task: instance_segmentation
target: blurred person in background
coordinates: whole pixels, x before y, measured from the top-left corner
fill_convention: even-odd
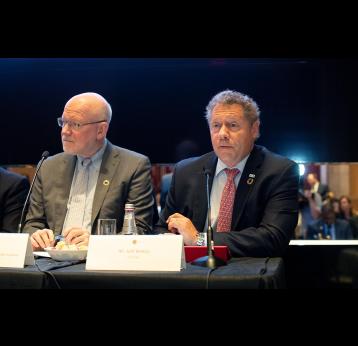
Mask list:
[[[309,225],[307,231],[307,238],[310,239],[320,240],[324,239],[335,240],[344,240],[353,239],[352,231],[348,222],[344,220],[337,218],[335,213],[334,208],[331,202],[327,200],[323,203],[321,211],[321,217],[316,221]]]
[[[328,185],[324,184],[321,183],[318,178],[316,173],[309,173],[307,176],[306,180],[310,188],[311,193],[319,193],[321,196],[323,202],[327,197],[327,193],[329,192],[329,188]]]
[[[344,195],[339,198],[339,212],[338,217],[345,220],[349,222],[353,235],[353,239],[358,239],[358,213],[353,209],[351,200],[348,196]]]

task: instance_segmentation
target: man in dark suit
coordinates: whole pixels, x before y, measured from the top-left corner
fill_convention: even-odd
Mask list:
[[[249,97],[238,92],[227,90],[216,95],[207,105],[207,117],[214,151],[197,158],[193,158],[182,161],[176,165],[166,205],[160,216],[156,231],[161,232],[169,231],[182,234],[186,245],[205,245],[205,233],[207,226],[206,171],[210,174],[209,184],[211,204],[211,220],[214,231],[213,237],[215,245],[227,245],[233,256],[271,257],[283,255],[292,236],[298,218],[298,188],[299,176],[298,165],[290,160],[270,152],[266,148],[253,144],[259,136],[259,110],[257,104]]]
[[[342,240],[353,239],[353,236],[351,228],[349,224],[346,220],[337,219],[333,206],[331,202],[325,202],[322,207],[321,214],[321,218],[308,226],[307,233],[307,239],[315,239],[319,240],[323,239],[338,240]]]
[[[321,183],[318,178],[316,173],[309,173],[307,176],[307,182],[309,185],[311,189],[311,193],[319,193],[322,198],[322,200],[325,200],[327,197],[327,193],[329,192],[329,188],[328,185],[324,184]]]
[[[20,220],[22,210],[29,188],[29,182],[27,178],[18,174],[8,171],[0,167],[0,232],[17,232],[18,225]]]
[[[98,219],[117,219],[117,233],[122,229],[125,202],[134,204],[137,229],[144,234],[152,231],[153,212],[155,207],[151,179],[151,166],[148,158],[138,153],[112,145],[106,138],[112,112],[110,105],[101,95],[94,93],[84,93],[73,97],[66,103],[62,117],[58,119],[58,124],[62,129],[61,133],[64,152],[48,158],[43,164],[40,170],[31,196],[29,210],[25,222],[24,231],[30,233],[33,250],[54,245],[54,235],[62,234],[65,238],[66,242],[80,246],[88,244],[89,235],[95,233]]]

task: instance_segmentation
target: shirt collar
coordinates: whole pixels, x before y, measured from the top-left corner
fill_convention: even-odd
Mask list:
[[[105,150],[107,145],[107,140],[106,138],[103,145],[91,158],[92,164],[95,164],[101,161]],[[82,162],[85,158],[81,156],[77,155],[77,160],[78,162]]]
[[[249,156],[250,156],[250,152],[245,158],[240,161],[237,165],[233,167],[228,167],[219,157],[218,160],[216,168],[215,175],[216,176],[217,176],[223,172],[226,168],[232,169],[235,168],[239,169],[240,173],[240,175],[243,171]]]

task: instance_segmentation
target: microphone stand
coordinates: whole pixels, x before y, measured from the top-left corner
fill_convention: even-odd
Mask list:
[[[30,186],[29,191],[26,198],[22,211],[19,224],[18,225],[18,233],[22,233],[22,232],[24,217],[25,212],[28,201],[32,191],[33,187],[35,181],[39,170],[42,165],[43,161],[49,156],[49,152],[48,151],[44,151],[46,152],[43,152],[40,162],[39,162]]]
[[[207,220],[208,227],[207,230],[207,250],[208,254],[195,260],[190,263],[193,265],[195,265],[209,268],[214,269],[220,266],[226,265],[225,261],[215,256],[213,248],[214,245],[213,240],[213,230],[211,224],[211,206],[209,188],[209,181],[210,173],[207,169],[204,172],[206,176],[206,191],[208,207]]]

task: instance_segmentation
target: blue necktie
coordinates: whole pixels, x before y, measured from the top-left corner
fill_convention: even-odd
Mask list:
[[[76,180],[72,188],[71,195],[71,199],[68,206],[67,217],[64,226],[64,230],[71,227],[75,227],[82,228],[84,227],[83,223],[86,204],[89,176],[89,168],[91,163],[91,159],[84,159],[78,166],[78,170]]]

